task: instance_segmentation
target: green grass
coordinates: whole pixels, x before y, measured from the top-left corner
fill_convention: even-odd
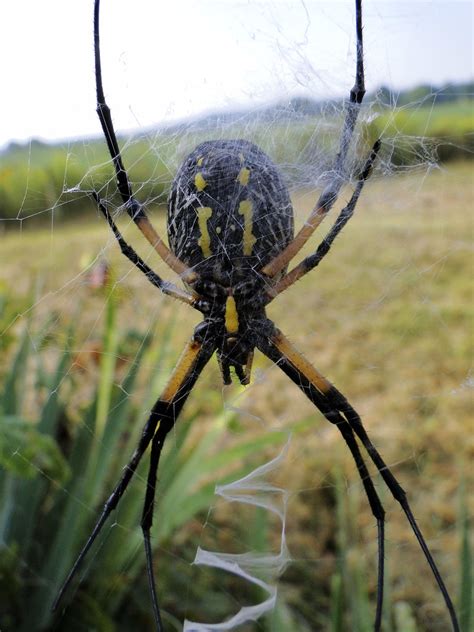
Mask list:
[[[442,138],[456,137],[460,139],[465,136],[472,133],[474,129],[474,114],[473,103],[471,99],[463,99],[458,101],[436,105],[422,105],[418,107],[406,107],[396,109],[391,115],[386,115],[386,120],[389,124],[387,130],[390,136],[394,136],[399,133],[415,136],[435,137]]]
[[[474,110],[472,100],[466,98],[458,101],[436,105],[405,106],[393,109],[381,109],[377,117],[368,125],[368,134],[371,139],[382,137],[386,144],[392,144],[391,161],[396,165],[402,165],[419,164],[427,161],[434,162],[438,160],[445,162],[463,157],[468,157],[474,152]]]
[[[163,203],[167,196],[172,178],[180,162],[200,141],[218,138],[241,137],[258,143],[281,168],[296,186],[304,185],[302,178],[314,177],[315,169],[331,168],[327,158],[335,154],[342,118],[330,107],[324,115],[288,122],[286,117],[279,121],[277,111],[269,129],[268,117],[259,118],[257,112],[244,123],[233,122],[202,131],[159,132],[121,142],[124,159],[138,197],[152,204]],[[111,162],[103,138],[51,145],[33,141],[25,146],[15,145],[0,155],[0,228],[10,229],[20,222],[26,227],[51,222],[57,223],[81,217],[88,191],[106,189],[110,199],[118,203]],[[474,113],[471,99],[461,99],[433,106],[416,103],[396,108],[367,105],[369,122],[362,126],[362,135],[371,145],[379,135],[383,138],[382,154],[388,168],[471,157],[474,147]]]
[[[2,476],[0,579],[2,593],[8,594],[10,629],[19,629],[15,616],[49,617],[47,606],[100,506],[129,456],[152,400],[158,394],[197,318],[190,310],[158,295],[120,254],[104,223],[91,206],[84,213],[85,221],[2,236],[0,283],[3,418],[0,432]],[[472,622],[470,502],[470,420],[472,413],[472,220],[469,213],[473,201],[472,168],[468,163],[453,163],[442,169],[376,179],[367,185],[355,216],[318,270],[284,293],[268,312],[306,356],[343,391],[360,412],[374,442],[408,492],[413,510],[460,610],[465,631]],[[286,439],[268,430],[296,427],[289,454],[275,477],[290,493],[286,532],[293,561],[280,580],[278,610],[265,624],[269,630],[367,630],[374,613],[376,530],[355,469],[338,432],[323,420],[278,369],[257,355],[253,383],[245,397],[238,388],[222,389],[215,361],[211,362],[189,402],[160,470],[160,500],[154,524],[160,594],[169,621],[222,619],[243,603],[255,603],[255,595],[231,579],[191,566],[197,546],[219,551],[278,550],[279,525],[252,514],[251,509],[216,500],[213,486],[275,456]],[[139,477],[94,556],[84,586],[58,625],[69,629],[84,616],[100,630],[149,628],[150,612],[138,523],[143,496],[143,480]],[[387,598],[383,632],[443,632],[449,628],[442,600],[406,521],[386,490],[378,483],[388,515]],[[89,266],[98,257],[106,257],[114,276],[106,291],[90,287]],[[144,258],[165,276],[165,268],[124,217],[120,225]],[[316,193],[303,191],[294,196],[298,224],[302,223]],[[22,523],[19,512],[25,507],[37,517]],[[163,232],[163,214],[156,212],[156,223]]]
[[[129,328],[122,336],[116,324],[119,292],[111,284],[105,287],[105,311],[96,378],[79,408],[67,406],[67,401],[78,382],[75,373],[93,359],[75,352],[75,324],[79,313],[72,314],[67,331],[50,322],[38,330],[34,309],[30,311],[20,339],[14,347],[11,365],[5,369],[3,395],[0,401],[0,489],[0,591],[11,596],[0,608],[3,630],[80,629],[81,625],[103,630],[114,628],[114,619],[132,620],[136,617],[151,621],[151,610],[129,596],[143,572],[144,560],[140,522],[147,468],[146,458],[135,475],[131,490],[121,500],[116,524],[111,520],[89,560],[86,587],[79,590],[65,616],[50,612],[54,597],[97,518],[97,513],[121,474],[125,463],[122,454],[131,452],[138,441],[144,421],[166,378],[165,371],[170,369],[168,340],[174,325],[173,314],[169,314],[157,332],[153,329],[145,333]],[[204,432],[195,431],[194,423],[201,410],[200,403],[189,408],[171,438],[161,460],[161,491],[156,504],[157,519],[153,533],[154,548],[167,546],[197,514],[207,511],[214,498],[215,480],[230,481],[247,474],[249,459],[258,452],[285,441],[286,433],[274,433],[249,441],[244,435],[222,442],[236,414],[219,411],[214,404],[209,407],[215,413],[212,426]],[[176,589],[169,578],[172,573],[168,563],[164,568],[160,565],[160,582],[173,595]],[[47,337],[59,335],[62,346],[56,345]],[[166,601],[163,615],[168,618]],[[27,412],[30,403],[32,418]]]

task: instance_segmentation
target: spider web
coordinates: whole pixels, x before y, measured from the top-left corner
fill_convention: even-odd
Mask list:
[[[361,413],[373,440],[410,494],[416,515],[455,598],[464,566],[458,564],[468,501],[458,489],[468,485],[468,446],[464,440],[473,384],[467,349],[468,258],[470,225],[464,217],[473,196],[467,167],[442,161],[451,155],[466,156],[472,146],[440,123],[436,137],[429,131],[449,90],[436,86],[404,103],[403,94],[381,89],[384,64],[376,54],[385,37],[385,55],[406,45],[400,34],[410,19],[387,5],[367,2],[364,19],[368,92],[345,167],[348,182],[337,208],[349,199],[355,178],[373,140],[380,134],[383,142],[379,163],[363,194],[355,216],[320,269],[281,296],[268,315],[349,398]],[[328,426],[275,366],[257,357],[252,384],[244,392],[237,386],[222,389],[215,361],[211,360],[178,424],[190,429],[184,437],[177,426],[169,438],[168,471],[179,473],[186,508],[217,484],[209,506],[163,527],[160,521],[178,509],[161,484],[177,485],[160,466],[160,489],[152,538],[157,547],[155,572],[160,595],[172,585],[176,596],[163,595],[167,626],[186,629],[325,630],[337,612],[338,580],[345,584],[344,622],[361,631],[372,618],[375,581],[376,533],[357,473],[336,430]],[[150,291],[145,278],[121,257],[116,243],[88,197],[98,189],[130,243],[163,278],[173,277],[126,218],[117,195],[111,162],[101,136],[49,147],[38,141],[11,148],[16,172],[16,186],[23,192],[13,214],[0,221],[5,230],[2,269],[4,380],[6,397],[11,373],[17,376],[6,417],[31,424],[58,394],[56,442],[70,458],[75,435],[97,435],[97,453],[110,457],[123,451],[119,468],[126,465],[153,401],[157,397],[198,319],[183,307]],[[343,101],[353,83],[355,52],[352,4],[299,3],[290,10],[283,2],[204,3],[198,13],[189,4],[163,9],[159,29],[162,44],[157,53],[156,24],[146,18],[148,7],[102,7],[104,83],[134,191],[164,236],[163,205],[174,175],[184,157],[203,139],[242,138],[256,142],[281,168],[293,198],[297,228],[303,224],[320,191],[331,177],[344,117]],[[122,613],[124,630],[131,616],[149,610],[146,581],[140,577],[143,561],[138,505],[144,500],[146,467],[128,491],[125,509],[119,505],[82,574],[109,609]],[[393,501],[379,488],[388,510],[388,629],[447,630],[446,612],[425,564]],[[101,500],[71,486],[60,457],[50,445],[31,452],[36,436],[11,434],[6,425],[2,431],[2,506],[26,493],[22,477],[38,473],[58,495],[44,495],[37,516],[73,497],[76,509],[94,517],[116,480],[109,480]],[[2,567],[6,578],[22,579],[49,597],[58,584],[38,555],[17,549],[7,523]],[[107,445],[108,425],[125,406],[131,407],[115,446]],[[123,576],[132,578],[132,614],[116,599]],[[130,548],[114,570],[110,553],[123,533]],[[177,53],[176,30],[163,24],[180,24],[179,40],[194,42],[184,62]],[[137,99],[145,65],[147,82],[159,89],[159,116],[156,93]],[[178,460],[188,458],[200,477],[196,485],[185,466],[173,470],[173,448]],[[52,182],[45,189],[36,168],[51,157]],[[107,30],[112,11],[127,13],[130,23]],[[133,49],[137,34],[150,45],[144,54]],[[94,585],[90,576],[109,568],[108,580]],[[329,227],[331,218],[303,253],[308,254]],[[135,365],[141,372],[131,388],[126,380]],[[33,552],[49,539],[36,530]],[[91,399],[100,404],[93,417],[87,416]],[[59,626],[70,623],[67,610],[59,615]],[[57,380],[52,379],[62,357],[65,363]],[[5,208],[10,202],[9,189],[2,187]],[[11,471],[21,479],[9,489]],[[211,469],[200,468],[202,460],[217,464]],[[6,631],[17,623],[14,618],[5,622]],[[195,590],[200,581],[210,594]],[[94,83],[91,62],[87,81]],[[159,579],[164,566],[167,582]]]

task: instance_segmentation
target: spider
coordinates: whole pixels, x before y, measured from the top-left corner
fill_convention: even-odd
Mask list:
[[[328,253],[335,239],[352,216],[365,183],[370,176],[380,145],[379,139],[373,146],[358,177],[351,197],[317,248],[288,272],[288,266],[326,216],[337,199],[344,181],[346,159],[365,92],[361,0],[355,0],[356,28],[356,64],[355,83],[350,92],[331,181],[326,186],[301,230],[294,236],[292,207],[288,191],[276,166],[255,144],[242,140],[220,140],[201,143],[184,161],[173,182],[168,202],[168,248],[148,219],[145,208],[135,197],[120,151],[110,112],[105,100],[102,79],[99,34],[99,0],[95,0],[94,15],[95,71],[97,95],[97,111],[114,167],[118,190],[127,213],[166,264],[181,277],[184,287],[179,287],[157,275],[124,239],[104,202],[96,192],[93,196],[112,231],[123,253],[158,289],[201,312],[204,320],[196,327],[163,391],[153,407],[138,444],[120,479],[105,504],[99,518],[60,590],[53,607],[57,606],[109,516],[117,506],[146,450],[151,446],[149,469],[141,525],[143,533],[148,577],[156,629],[163,630],[154,577],[150,536],[159,461],[165,439],[175,423],[202,370],[215,352],[224,384],[231,383],[233,372],[242,384],[249,384],[254,348],[263,353],[288,376],[330,423],[339,430],[353,457],[378,529],[378,575],[374,631],[380,631],[383,601],[384,567],[384,509],[370,475],[359,444],[364,448],[396,501],[400,504],[426,558],[447,606],[453,629],[458,632],[459,627],[452,601],[426,542],[416,522],[404,491],[366,433],[359,415],[340,391],[299,353],[284,335],[266,315],[265,308],[270,302],[304,275],[314,269]]]

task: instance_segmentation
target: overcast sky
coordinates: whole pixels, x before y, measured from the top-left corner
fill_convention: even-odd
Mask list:
[[[105,88],[118,130],[131,130],[212,110],[259,105],[299,93],[321,98],[346,94],[354,81],[354,9],[352,0],[326,2],[311,0],[102,0],[101,27]],[[99,134],[99,124],[95,113],[92,38],[92,0],[17,0],[3,3],[0,15],[0,51],[2,62],[2,84],[0,146],[12,140],[25,140],[32,137],[52,140]],[[465,81],[473,77],[473,3],[469,0],[366,0],[364,10],[367,90],[372,90],[384,83],[401,89],[425,82],[438,85],[448,81]]]

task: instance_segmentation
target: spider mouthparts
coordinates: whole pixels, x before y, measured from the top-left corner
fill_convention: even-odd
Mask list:
[[[248,384],[248,377],[246,374],[242,365],[239,364],[234,366],[235,371],[237,376],[239,380],[242,385]]]
[[[223,357],[218,353],[218,362],[224,385],[230,385],[232,382],[231,368],[233,368],[236,376],[241,384],[245,386],[250,383],[251,372],[253,357],[253,351],[248,353],[244,364],[238,361],[233,361],[231,358]]]

